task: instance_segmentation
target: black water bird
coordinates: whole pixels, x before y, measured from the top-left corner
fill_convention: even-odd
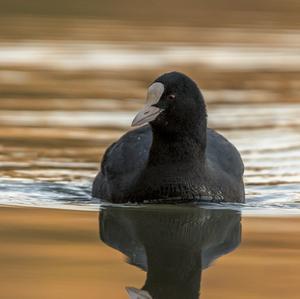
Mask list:
[[[127,133],[109,147],[104,154],[100,171],[93,182],[93,196],[109,201],[118,203],[127,202],[173,202],[196,201],[231,202],[244,202],[243,163],[239,153],[235,147],[220,134],[211,129],[207,128],[207,118],[205,102],[201,93],[195,82],[185,75],[178,72],[170,72],[160,76],[149,87],[145,106],[136,116],[132,122],[132,126],[146,125]]]
[[[201,286],[202,271],[211,265],[217,258],[230,252],[239,246],[241,239],[241,212],[228,209],[202,208],[198,206],[176,205],[146,205],[138,208],[134,207],[129,208],[120,206],[108,207],[102,210],[99,215],[99,221],[100,237],[102,241],[126,255],[128,263],[138,267],[147,272],[146,280],[142,288],[126,287],[131,298],[160,299],[198,299]]]

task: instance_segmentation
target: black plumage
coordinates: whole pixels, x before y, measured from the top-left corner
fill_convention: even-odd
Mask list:
[[[199,200],[238,202],[244,202],[243,163],[239,153],[232,144],[214,130],[207,128],[207,119],[205,103],[202,95],[196,84],[186,75],[177,72],[165,73],[155,80],[149,89],[150,95],[144,110],[140,112],[134,121],[139,124],[149,123],[149,124],[128,132],[108,148],[102,160],[101,170],[95,178],[93,186],[93,196],[114,202],[172,201],[177,202]]]
[[[99,214],[99,225],[100,237],[103,242],[126,255],[128,263],[138,267],[147,272],[146,279],[142,290],[146,291],[152,299],[198,299],[201,283],[202,271],[214,263],[216,259],[236,249],[241,241],[241,233],[242,229],[240,212],[222,208],[202,208],[194,204],[184,205],[145,205],[138,208],[117,206],[105,207]],[[137,294],[141,294],[139,289],[127,288]],[[141,296],[140,298],[151,298]]]

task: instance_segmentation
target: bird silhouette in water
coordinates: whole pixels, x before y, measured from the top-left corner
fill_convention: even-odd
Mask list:
[[[148,299],[194,299],[199,298],[201,282],[202,270],[210,266],[215,259],[233,250],[239,246],[241,238],[241,217],[239,212],[227,209],[203,208],[192,206],[162,205],[153,205],[137,208],[107,207],[99,213],[99,221],[100,237],[103,242],[123,253],[127,258],[128,263],[138,267],[147,272],[146,280],[142,288],[126,287],[127,291],[131,299],[143,298]]]

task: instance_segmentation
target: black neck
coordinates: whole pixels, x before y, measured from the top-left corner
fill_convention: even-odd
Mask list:
[[[207,129],[206,122],[206,118],[203,121],[196,124],[190,124],[185,127],[181,126],[179,131],[173,128],[171,132],[169,129],[163,130],[152,125],[153,139],[148,161],[148,166],[161,165],[170,163],[199,161],[204,160],[206,145],[206,133]]]

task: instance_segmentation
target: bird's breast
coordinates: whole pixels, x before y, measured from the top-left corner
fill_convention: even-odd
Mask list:
[[[199,200],[204,201],[218,202],[223,200],[222,190],[215,191],[217,190],[212,191],[204,182],[192,180],[180,177],[170,177],[162,179],[158,182],[153,182],[147,185],[147,186],[144,190],[146,198],[154,198],[158,200],[165,201],[195,201]]]

